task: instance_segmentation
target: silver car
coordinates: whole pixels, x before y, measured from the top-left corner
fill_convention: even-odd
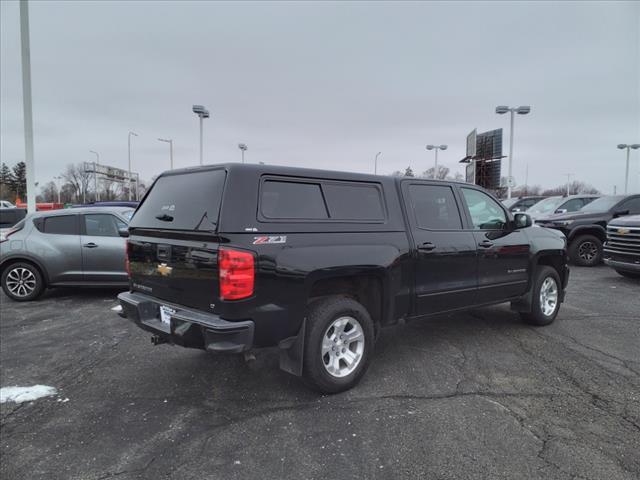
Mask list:
[[[135,210],[127,207],[95,207],[38,212],[28,216],[0,236],[0,272],[1,286],[7,296],[18,301],[35,300],[47,287],[70,286],[128,286],[125,262],[125,238],[128,234],[128,223]]]

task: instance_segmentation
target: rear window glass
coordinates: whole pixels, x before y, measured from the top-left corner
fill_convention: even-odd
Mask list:
[[[130,227],[135,228],[152,228],[197,231],[216,231],[226,174],[225,170],[209,170],[163,176],[157,180],[131,220]]]
[[[63,216],[45,217],[42,231],[47,234],[60,234],[73,235],[77,234],[77,223],[75,215],[67,215]]]
[[[362,185],[326,183],[322,186],[330,214],[331,219],[342,220],[384,220],[384,213],[380,191],[373,185]]]
[[[319,183],[318,184],[310,183],[275,181],[268,180],[264,182],[262,190],[261,207],[262,215],[268,218],[289,219],[328,219],[328,214]]]

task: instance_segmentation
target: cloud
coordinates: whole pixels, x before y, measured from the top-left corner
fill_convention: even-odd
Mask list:
[[[240,160],[239,142],[248,143],[247,161],[372,172],[375,152],[382,151],[380,170],[387,173],[410,165],[418,172],[433,166],[433,154],[424,150],[426,143],[448,143],[439,161],[460,172],[467,132],[477,127],[481,131],[503,127],[508,135],[508,118],[493,113],[496,104],[531,104],[532,114],[517,119],[515,131],[514,174],[521,183],[528,164],[529,182],[551,187],[563,182],[567,171],[607,192],[623,184],[625,156],[614,145],[640,141],[640,42],[638,22],[640,5],[633,2],[569,2],[565,3],[493,2],[417,3],[355,2],[346,4],[330,2],[30,2],[36,163],[37,180],[44,183],[70,162],[93,160],[88,150],[100,151],[102,162],[123,168],[127,162],[127,132],[132,129],[141,135],[133,140],[133,168],[147,179],[168,167],[168,148],[156,138],[174,138],[176,167],[198,162],[198,124],[190,105],[200,102],[209,108],[213,116],[205,122],[205,154],[207,163]],[[23,156],[18,14],[18,2],[1,2],[1,158],[10,164]],[[637,153],[632,164],[631,185],[640,191]]]

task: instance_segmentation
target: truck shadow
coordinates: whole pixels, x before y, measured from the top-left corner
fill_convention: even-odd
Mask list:
[[[515,331],[531,329],[521,322],[517,313],[511,312],[507,306],[499,306],[451,315],[436,316],[429,319],[383,329],[377,341],[373,359],[368,372],[361,384],[350,391],[339,395],[353,396],[368,390],[386,390],[389,383],[386,379],[391,377],[403,388],[411,389],[436,381],[438,376],[443,376],[443,383],[438,389],[444,390],[455,387],[461,364],[466,362],[467,355],[499,356],[498,351],[505,348],[500,332],[510,336]],[[240,399],[246,404],[261,403],[268,401],[314,401],[323,395],[307,388],[303,380],[278,370],[278,349],[264,349],[255,352],[255,360],[245,361],[243,356],[217,356],[197,351],[186,352],[181,349],[171,356],[171,369],[175,372],[189,372],[188,381],[179,386],[181,393],[197,403],[221,400]],[[451,377],[452,384],[445,378],[447,374]]]

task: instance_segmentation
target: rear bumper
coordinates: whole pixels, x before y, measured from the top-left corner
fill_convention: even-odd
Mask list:
[[[253,346],[254,322],[250,320],[233,322],[222,319],[218,315],[206,313],[163,302],[151,296],[135,292],[124,292],[118,295],[122,310],[121,315],[134,323],[139,327],[154,334],[164,342],[180,345],[189,348],[199,348],[215,353],[240,353],[248,350]],[[160,315],[160,305],[171,308],[169,324],[162,322]]]

